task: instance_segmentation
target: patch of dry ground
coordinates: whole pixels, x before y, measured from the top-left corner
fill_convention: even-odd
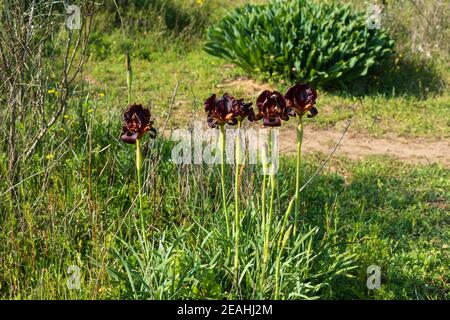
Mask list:
[[[359,159],[371,155],[388,155],[403,161],[410,163],[418,163],[423,164],[440,163],[450,168],[450,139],[443,139],[436,141],[420,138],[409,139],[393,135],[387,135],[382,138],[374,138],[361,133],[353,132],[350,126],[341,143],[337,149],[335,155],[344,155],[352,159]],[[316,152],[329,153],[343,133],[334,129],[319,130],[306,127],[303,148],[304,152]],[[253,96],[266,89],[273,90],[270,84],[260,84],[251,79],[245,78],[240,78],[232,80],[228,80],[217,87],[225,89],[231,88],[240,90],[249,96]],[[296,138],[295,129],[289,129],[280,130],[280,151],[283,153],[296,153]]]
[[[437,141],[431,141],[419,138],[409,139],[392,135],[381,138],[375,138],[359,133],[353,132],[350,128],[343,138],[334,155],[344,155],[352,159],[359,159],[371,155],[388,155],[405,162],[425,164],[440,163],[450,168],[450,142],[448,139]],[[340,139],[342,132],[334,130],[321,130],[305,128],[305,138],[301,149],[306,152],[316,152],[329,153]],[[280,130],[280,151],[283,153],[296,153],[296,135],[294,129]]]
[[[217,85],[218,88],[233,88],[234,92],[236,88],[243,91],[250,96],[261,93],[264,90],[269,90],[273,91],[275,90],[271,85],[266,83],[262,84],[255,81],[255,80],[243,77],[240,77],[236,79],[229,79],[225,81],[221,84]]]

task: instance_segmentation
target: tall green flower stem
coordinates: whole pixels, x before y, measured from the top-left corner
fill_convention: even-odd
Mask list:
[[[267,183],[268,167],[268,151],[266,145],[264,145],[262,153],[262,163],[263,177],[262,186],[261,207],[262,226],[262,230],[261,230],[263,235],[265,234],[265,230],[266,210],[266,187]]]
[[[274,164],[273,159],[273,145],[272,147],[273,141],[273,130],[274,129],[270,128],[269,137],[269,143],[271,159],[271,170],[269,175],[270,177],[271,192],[269,204],[269,210],[266,222],[267,226],[266,231],[265,229],[266,234],[265,253],[265,262],[267,263],[269,256],[269,244],[270,236],[271,222],[273,215],[273,210],[275,194],[277,181],[276,181]]]
[[[142,210],[143,206],[142,197],[141,172],[143,162],[140,139],[136,139],[136,165],[138,181],[138,186],[139,208],[140,206],[142,225],[144,221],[143,222]],[[131,96],[132,88],[132,72],[131,61],[129,53],[126,53],[125,63],[127,71],[127,78],[126,76],[127,82],[128,104],[131,105],[132,94]]]
[[[140,209],[142,210],[143,206],[142,199],[142,193],[141,188],[142,190],[141,179],[141,171],[143,163],[141,148],[140,143],[140,139],[136,139],[136,165],[138,180],[138,193]]]
[[[140,139],[136,139],[136,165],[138,181],[138,190],[139,206],[139,210],[141,223],[142,233],[142,237],[144,237],[145,231],[145,223],[143,211],[142,191],[141,174],[141,170],[143,165],[143,161],[141,147]]]
[[[241,161],[241,144],[240,131],[241,123],[242,122],[238,121],[238,129],[236,133],[235,140],[235,200],[235,232],[234,237],[235,245],[234,268],[234,273],[236,287],[238,284],[239,262],[239,246],[240,224],[239,201],[239,172]]]
[[[299,193],[301,181],[301,149],[303,138],[303,122],[302,117],[303,116],[299,115],[298,125],[296,130],[297,142],[297,152],[296,175],[296,181],[295,198],[295,202],[294,221],[293,234],[296,235],[297,229],[297,223],[300,207],[300,200]]]
[[[226,200],[225,179],[225,169],[226,159],[225,155],[226,137],[225,125],[220,125],[220,139],[221,161],[221,185],[222,193],[223,211],[225,216],[227,233],[227,239],[230,239],[230,225],[228,213]],[[231,256],[230,255],[230,248],[228,247],[227,253],[227,257]]]
[[[273,160],[273,154],[272,141],[273,131],[270,127],[269,134],[269,139],[268,143],[270,151],[271,159],[271,170],[269,173],[267,169],[268,169],[267,160],[266,162],[265,177],[268,173],[270,178],[271,192],[269,203],[269,209],[267,217],[264,217],[264,226],[263,237],[264,241],[263,248],[263,262],[262,267],[261,286],[263,284],[267,270],[269,255],[271,222],[273,215],[273,207],[275,195],[276,188],[276,184],[275,171]],[[263,191],[265,194],[265,188],[266,180],[264,176],[263,185]],[[265,206],[265,203],[262,205]],[[265,214],[265,208],[264,211]]]
[[[142,199],[141,171],[143,163],[142,153],[141,148],[140,139],[136,139],[136,165],[138,180],[138,188],[139,206],[142,213],[143,204]],[[132,72],[131,61],[129,53],[126,53],[126,58],[125,63],[127,71],[127,78],[126,76],[127,82],[128,102],[129,106],[131,103],[132,81]],[[143,224],[143,218],[141,212],[141,218]]]
[[[263,258],[264,256],[266,239],[265,237],[266,223],[266,190],[268,170],[268,146],[264,143],[262,151],[262,168],[263,174],[262,185],[261,208],[261,233],[263,241]],[[261,267],[260,287],[262,291],[264,285],[265,271],[266,265],[265,267],[264,258],[263,259],[263,263]]]
[[[131,61],[129,53],[127,51],[126,56],[126,61],[125,61],[127,72],[127,80],[128,98],[128,104],[131,104],[131,96],[132,78],[132,72]]]

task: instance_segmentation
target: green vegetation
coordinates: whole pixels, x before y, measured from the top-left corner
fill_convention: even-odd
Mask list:
[[[367,17],[362,13],[356,13],[347,5],[313,1],[273,0],[265,5],[249,5],[237,9],[222,19],[219,24],[209,30],[205,49],[208,53],[228,60],[249,72],[280,80],[304,82],[314,84],[345,84],[368,74],[369,69],[380,64],[384,59],[392,54],[393,42],[383,30],[367,28]]]
[[[355,96],[347,93],[319,91],[319,100],[320,116],[316,117],[311,125],[321,128],[338,128],[342,121],[353,117],[352,129],[375,136],[389,133],[409,137],[425,137],[434,138],[449,137],[448,117],[444,115],[449,113],[450,96],[448,91],[441,94],[433,93],[430,87],[416,87],[415,91],[408,95],[406,86],[414,86],[411,78],[407,78],[406,71],[411,77],[418,75],[420,80],[421,74],[404,70],[402,65],[397,72],[393,71],[386,80],[380,80],[380,75],[371,75],[377,79],[366,81],[389,81],[393,85],[388,92],[375,86],[372,94]],[[174,89],[179,80],[180,84],[175,105],[170,122],[175,126],[187,124],[190,120],[182,114],[187,110],[193,116],[199,119],[204,118],[203,101],[210,93],[231,90],[235,96],[241,96],[247,99],[254,99],[253,90],[238,86],[232,87],[222,85],[228,81],[242,76],[246,73],[241,69],[225,63],[219,59],[208,55],[198,48],[179,51],[179,48],[173,48],[166,51],[155,53],[150,60],[134,59],[134,100],[151,102],[152,110],[163,119],[166,115]],[[115,105],[122,106],[126,105],[126,83],[124,79],[124,58],[119,54],[100,61],[91,61],[87,67],[88,80],[96,90],[104,92]],[[284,89],[288,86],[281,83],[280,88]],[[287,125],[296,125],[291,120]],[[396,89],[401,94],[396,94]]]
[[[205,119],[203,102],[210,94],[227,92],[254,102],[254,90],[234,84],[233,79],[249,76],[244,69],[207,54],[203,49],[207,28],[218,23],[225,13],[248,2],[243,0],[157,1],[118,1],[125,34],[124,40],[119,16],[113,3],[96,15],[88,49],[90,59],[78,78],[80,85],[73,88],[64,117],[53,126],[29,160],[19,168],[16,185],[12,188],[8,181],[8,164],[6,120],[1,119],[0,172],[0,299],[73,299],[274,298],[276,289],[276,269],[279,260],[280,299],[450,299],[450,227],[450,169],[440,165],[411,165],[380,156],[357,161],[334,156],[325,168],[301,194],[302,211],[296,236],[291,236],[277,261],[279,250],[271,253],[266,280],[262,287],[258,286],[263,240],[255,229],[260,228],[261,176],[259,167],[247,165],[242,175],[241,199],[242,221],[240,233],[240,287],[234,286],[233,262],[225,252],[235,244],[227,242],[220,184],[220,166],[196,165],[176,166],[170,159],[173,143],[160,134],[157,140],[143,139],[143,210],[139,211],[134,148],[118,141],[122,127],[121,114],[127,104],[125,52],[130,51],[133,69],[133,101],[151,106],[156,129],[162,129],[168,116],[175,87],[179,83],[166,130],[190,126],[194,119]],[[449,138],[450,98],[447,86],[450,79],[448,53],[448,11],[438,10],[439,15],[431,15],[432,1],[418,2],[426,18],[440,28],[439,36],[425,23],[409,1],[387,1],[387,30],[396,42],[395,55],[382,66],[343,90],[320,90],[318,102],[319,115],[304,125],[315,128],[340,128],[342,121],[352,118],[352,129],[370,135],[394,134],[412,138]],[[281,158],[278,176],[279,186],[275,197],[273,232],[278,236],[283,216],[294,191],[296,159],[288,156]],[[302,160],[303,177],[307,180],[319,167],[327,155],[306,154]],[[366,269],[374,263],[382,269],[381,290],[367,290]],[[226,165],[225,182],[230,213],[234,212],[233,200],[234,166]],[[81,282],[78,290],[68,288],[69,266],[80,267]],[[61,93],[49,82],[45,103],[54,105]],[[283,81],[262,83],[265,75],[257,74],[255,84],[273,86],[283,90],[291,84]],[[416,30],[424,49],[432,58],[413,50],[412,29]],[[59,44],[47,62],[56,61],[54,68],[60,68],[57,58],[63,51]],[[352,8],[366,10],[362,1],[351,1]],[[17,130],[22,134],[31,128],[22,122]],[[315,138],[305,134],[304,141]],[[58,76],[49,72],[50,80]]]
[[[204,298],[271,297],[273,293],[273,268],[270,273],[264,291],[255,291],[254,285],[261,238],[257,236],[259,194],[254,192],[260,184],[256,168],[247,168],[242,190],[245,208],[241,237],[241,261],[243,277],[239,290],[233,289],[231,272],[226,266],[224,250],[225,222],[222,214],[218,167],[200,166],[185,166],[178,168],[168,160],[172,144],[159,140],[150,143],[143,170],[145,235],[142,234],[138,208],[133,148],[116,141],[119,121],[110,122],[92,111],[88,118],[89,130],[79,132],[79,119],[70,119],[64,127],[70,134],[64,144],[48,142],[46,151],[34,158],[32,173],[43,172],[23,182],[18,189],[22,200],[16,210],[9,210],[8,196],[2,196],[3,223],[0,241],[2,262],[1,294],[5,298],[170,298],[179,297]],[[317,178],[302,194],[301,228],[290,243],[289,256],[284,257],[281,273],[283,282],[281,298],[319,297],[324,298],[449,298],[448,248],[449,170],[438,166],[411,166],[380,158],[373,158],[358,162],[336,159],[329,170]],[[284,158],[278,176],[280,183],[275,209],[276,218],[282,213],[295,186],[294,159]],[[366,267],[377,263],[383,270],[382,290],[369,292],[366,287]],[[81,267],[81,290],[67,290],[67,269],[71,264]],[[309,177],[323,159],[323,155],[308,155],[304,167],[304,176]],[[230,173],[225,183],[232,190],[233,179]],[[1,175],[5,174],[6,159],[2,157]],[[108,103],[100,99],[97,111]],[[2,181],[2,190],[8,188]]]

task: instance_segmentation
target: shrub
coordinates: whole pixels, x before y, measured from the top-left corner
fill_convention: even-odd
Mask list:
[[[236,64],[251,73],[256,73],[275,80],[302,81],[315,84],[346,83],[367,74],[369,69],[375,66],[392,53],[393,42],[382,29],[368,29],[365,13],[353,12],[349,6],[336,3],[319,2],[311,0],[273,0],[265,5],[247,5],[236,10],[222,19],[217,25],[209,29],[205,49],[210,54],[224,58]]]

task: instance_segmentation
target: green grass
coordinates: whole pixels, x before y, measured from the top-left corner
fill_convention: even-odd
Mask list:
[[[333,127],[352,117],[352,130],[378,137],[388,134],[392,134],[412,138],[416,137],[439,138],[449,138],[449,124],[447,115],[450,115],[450,110],[449,106],[450,98],[448,95],[435,97],[422,100],[409,97],[398,97],[386,98],[382,96],[368,96],[360,99],[348,97],[338,97],[326,93],[321,96],[320,106],[322,106],[320,118],[315,119],[315,124],[320,128]]]
[[[383,22],[397,40],[395,56],[383,66],[366,77],[357,81],[347,89],[319,90],[318,106],[321,116],[315,119],[315,126],[321,128],[339,126],[341,121],[353,117],[352,129],[373,136],[380,136],[387,133],[410,137],[449,138],[450,94],[448,87],[450,77],[448,55],[443,54],[445,45],[441,40],[448,36],[445,21],[445,11],[431,17],[445,30],[438,36],[433,36],[427,25],[416,31],[423,35],[423,45],[428,46],[434,56],[430,59],[412,49],[413,43],[405,35],[414,24],[417,8],[407,1],[391,4],[400,16],[395,15],[389,10]],[[224,90],[233,90],[232,94],[254,101],[256,97],[254,92],[240,88],[222,88],[223,82],[247,75],[244,71],[219,59],[210,56],[203,51],[203,32],[175,34],[166,28],[153,26],[137,36],[130,26],[127,42],[123,40],[119,30],[95,35],[91,48],[92,56],[86,70],[86,76],[94,85],[108,91],[109,98],[119,109],[126,105],[126,83],[124,79],[124,48],[130,47],[134,69],[134,100],[152,104],[156,114],[164,116],[176,83],[180,82],[172,123],[176,125],[186,125],[186,112],[202,114],[202,102],[213,92],[220,93]],[[225,8],[215,1],[195,5],[190,10],[198,10],[199,14],[208,16],[209,23],[213,23],[234,6],[239,5],[240,1],[230,2]],[[273,87],[283,92],[290,84],[283,83],[271,83]],[[419,3],[425,10],[423,14],[431,14],[433,8],[425,3]],[[125,26],[132,25],[132,14],[128,11]],[[355,1],[354,6],[360,10],[366,5]],[[265,79],[255,79],[260,82]]]
[[[240,69],[208,55],[199,48],[183,51],[173,48],[166,51],[154,53],[149,60],[133,59],[134,84],[133,91],[133,100],[150,104],[160,118],[164,118],[177,82],[181,84],[177,96],[173,120],[173,124],[186,124],[185,113],[196,113],[198,118],[203,116],[203,101],[213,93],[219,94],[226,90],[230,90],[231,94],[255,101],[256,97],[252,91],[244,88],[221,88],[224,82],[246,74]],[[387,133],[410,137],[423,137],[436,138],[449,137],[450,97],[448,92],[421,97],[406,94],[394,95],[380,92],[362,96],[353,96],[347,93],[319,91],[318,107],[321,115],[314,120],[315,125],[320,128],[332,127],[349,118],[353,118],[352,129],[375,136],[379,136]],[[126,83],[124,79],[123,57],[119,55],[100,61],[91,61],[87,68],[87,79],[95,79],[94,85],[107,91],[108,97],[118,109],[126,106]],[[287,84],[271,84],[283,92]]]
[[[324,203],[333,204],[331,224],[337,220],[337,231],[334,235],[337,243],[341,242],[357,255],[360,266],[379,265],[383,273],[382,281],[385,285],[379,290],[368,293],[366,288],[351,287],[348,293],[336,292],[337,296],[344,298],[352,293],[361,298],[415,299],[448,298],[450,274],[446,267],[450,261],[450,255],[448,250],[449,230],[448,226],[449,192],[449,171],[439,166],[411,166],[381,158],[371,158],[357,163],[345,162],[337,165],[338,171],[349,171],[349,176],[347,181],[338,175],[334,177],[336,184],[325,182],[328,177],[319,179],[324,182],[322,188],[319,181],[312,189],[314,195],[305,201],[314,203],[314,199],[329,199]],[[327,215],[311,214],[313,222],[326,227],[329,223],[326,217],[331,214],[326,211]],[[355,283],[364,281],[366,277],[365,270],[360,268]]]
[[[241,239],[241,272],[245,275],[239,289],[232,288],[232,275],[227,267],[225,225],[221,210],[218,166],[191,166],[177,167],[169,161],[172,143],[160,141],[151,144],[145,162],[144,216],[146,222],[142,233],[138,210],[132,205],[136,198],[136,186],[132,147],[121,143],[114,138],[120,129],[118,122],[99,122],[100,115],[91,113],[93,129],[91,148],[87,133],[79,133],[77,118],[70,119],[66,128],[72,132],[61,148],[56,150],[57,142],[48,146],[55,158],[48,157],[49,151],[41,150],[35,157],[32,172],[46,172],[23,182],[17,190],[20,202],[10,204],[8,195],[1,197],[3,231],[0,238],[3,273],[0,284],[2,298],[109,298],[252,298],[273,297],[273,268],[269,273],[265,290],[255,290],[258,260],[258,232],[259,174],[249,166],[243,181],[242,201],[245,208]],[[449,235],[448,222],[450,170],[438,166],[411,166],[380,157],[354,162],[341,158],[333,161],[329,170],[319,176],[302,194],[301,230],[298,237],[291,239],[282,260],[282,283],[281,298],[393,298],[398,299],[449,298],[448,247]],[[295,186],[294,174],[295,159],[284,158],[278,176],[280,183],[276,204],[274,226],[280,220]],[[383,275],[381,289],[373,292],[366,289],[366,268],[372,264],[380,265]],[[81,268],[81,290],[67,290],[67,267],[75,264]],[[323,155],[308,155],[304,170],[305,177],[309,176],[323,159]],[[226,182],[230,189],[233,183],[230,174]],[[2,158],[2,176],[5,171],[6,159]],[[7,189],[4,181],[1,190]],[[312,229],[312,234],[303,238]]]
[[[203,101],[208,93],[217,90],[216,86],[228,77],[232,77],[236,72],[232,66],[224,68],[224,64],[218,59],[210,57],[199,49],[179,51],[176,47],[163,52],[155,52],[149,60],[133,59],[133,100],[150,102],[155,111],[160,113],[166,110],[177,82],[181,82],[176,101],[183,104],[184,109],[190,109],[196,106],[203,112]],[[123,80],[124,67],[124,60],[122,56],[118,55],[103,61],[91,62],[87,68],[88,77],[94,79],[99,85],[107,83],[106,89],[110,91],[110,98],[117,99],[115,103],[121,105],[126,104],[123,95],[126,91],[126,84]]]
[[[146,152],[144,167],[144,224],[140,224],[140,215],[136,203],[137,185],[134,160],[134,148],[119,141],[121,112],[126,106],[126,83],[123,48],[131,45],[133,69],[133,100],[151,106],[158,130],[163,126],[175,85],[180,84],[169,126],[187,127],[194,118],[204,118],[203,100],[213,92],[222,93],[224,82],[247,75],[241,70],[207,54],[202,50],[202,33],[177,35],[165,30],[150,30],[139,36],[128,35],[131,39],[124,45],[117,27],[111,32],[98,34],[90,48],[92,56],[83,73],[85,85],[78,97],[73,98],[64,121],[53,128],[29,163],[20,170],[18,180],[22,182],[10,193],[6,179],[0,179],[0,299],[73,299],[274,298],[275,251],[271,257],[268,275],[263,288],[258,288],[261,249],[260,224],[260,175],[255,167],[247,166],[243,179],[241,204],[243,208],[240,263],[242,278],[239,288],[233,287],[232,263],[227,258],[226,227],[222,212],[218,166],[176,166],[170,159],[172,143],[160,137],[155,141],[145,140]],[[382,156],[353,161],[346,158],[333,158],[326,168],[301,195],[302,214],[299,235],[290,239],[281,258],[281,299],[319,298],[330,299],[450,299],[449,247],[450,169],[437,165],[410,165]],[[342,121],[353,118],[352,128],[362,133],[375,136],[394,134],[407,137],[448,138],[450,111],[448,61],[425,62],[413,54],[344,91],[319,91],[319,115],[307,124],[317,128],[339,127]],[[273,231],[277,235],[284,212],[295,189],[295,158],[283,157],[278,175],[279,187],[276,197]],[[371,291],[366,288],[367,267],[373,264],[380,266],[382,272],[381,289]],[[320,154],[307,154],[303,165],[304,177],[309,177],[325,158]],[[67,267],[77,265],[81,271],[80,290],[69,290],[66,282],[69,276]],[[226,166],[229,209],[233,210],[232,166]],[[256,98],[251,89],[228,87],[229,93],[252,100]],[[0,177],[7,177],[6,145],[0,145]],[[210,18],[214,22],[223,12],[219,2],[212,1]],[[274,88],[286,89],[287,83],[271,84]],[[108,19],[98,21],[108,31]],[[230,2],[230,7],[243,1]]]

